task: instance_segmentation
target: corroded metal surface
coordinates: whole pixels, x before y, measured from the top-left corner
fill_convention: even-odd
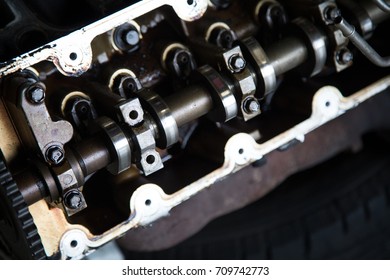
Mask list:
[[[46,45],[31,51],[3,64],[0,69],[0,77],[2,77],[36,64],[42,61],[48,60],[53,62],[61,73],[70,76],[79,76],[90,68],[93,56],[91,46],[91,42],[95,37],[112,29],[120,25],[130,21],[164,5],[168,5],[172,7],[180,18],[184,20],[191,21],[195,20],[202,16],[206,10],[208,5],[207,0],[196,0],[189,2],[185,1],[165,0],[145,0],[132,5],[127,8],[115,13],[70,34],[54,41]]]
[[[386,90],[390,84],[390,76],[379,81],[346,98],[334,87],[323,87],[315,94],[312,105],[312,113],[311,117],[279,135],[262,144],[257,144],[250,135],[242,133],[237,134],[230,138],[225,147],[225,162],[221,167],[178,191],[170,195],[165,194],[161,187],[153,184],[147,184],[140,187],[133,194],[130,201],[131,215],[127,220],[98,236],[94,236],[84,227],[67,225],[67,229],[58,242],[63,258],[79,258],[132,229],[150,224],[170,213],[172,209],[191,198],[203,193],[204,189],[213,186],[212,190],[220,191],[217,186],[222,184],[221,181],[229,175],[230,184],[242,179],[241,175],[231,176],[236,172],[268,155],[268,163],[262,168],[271,168],[264,173],[258,171],[247,177],[257,183],[239,184],[244,188],[249,188],[246,192],[240,188],[239,192],[245,194],[238,205],[236,199],[226,194],[220,198],[224,200],[222,206],[213,201],[220,209],[202,215],[203,223],[223,213],[242,206],[262,196],[293,172],[309,166],[333,155],[337,152],[344,149],[357,141],[362,133],[375,126],[388,124],[388,118],[383,118],[384,114],[388,113],[388,104],[380,100],[375,109],[371,107],[374,102],[366,103],[369,108],[356,110],[336,122],[321,126],[333,120],[356,107],[362,102]],[[192,218],[191,226],[185,231],[180,231],[181,237],[175,235],[174,241],[156,243],[149,240],[147,248],[165,247],[181,240],[202,227],[202,222],[194,223]],[[296,141],[305,143],[289,150],[301,149],[297,155],[291,154],[289,159],[287,152],[283,153],[283,160],[270,160],[278,154],[278,149]],[[76,239],[78,245],[74,247],[70,243]],[[187,209],[186,213],[192,215],[196,212]],[[178,223],[183,218],[169,219]],[[214,197],[208,192],[206,201]],[[198,204],[205,210],[205,201]],[[134,232],[130,231],[125,240],[130,238]],[[138,242],[137,249],[146,249]],[[317,132],[322,130],[326,130],[325,134]],[[349,115],[356,117],[349,120]],[[134,243],[122,241],[127,244]],[[196,199],[190,200],[196,203]]]
[[[390,113],[388,109],[390,105],[390,95],[381,95],[355,109],[341,117],[326,124],[306,135],[305,142],[282,152],[276,150],[267,155],[265,164],[259,167],[247,167],[223,180],[213,184],[207,192],[202,192],[172,210],[169,217],[161,219],[155,222],[152,227],[141,227],[127,233],[123,238],[119,239],[119,244],[125,249],[137,251],[151,251],[169,248],[183,241],[203,228],[207,223],[216,218],[243,207],[261,198],[271,191],[292,174],[311,167],[330,158],[340,152],[360,144],[362,133],[379,129],[390,128]]]

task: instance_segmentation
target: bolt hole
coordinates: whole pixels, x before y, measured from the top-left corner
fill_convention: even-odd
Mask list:
[[[138,113],[136,110],[132,110],[129,114],[129,116],[132,120],[136,120],[137,119],[139,114]]]
[[[147,206],[150,206],[152,202],[150,201],[152,200],[148,199],[145,201],[145,205]]]
[[[153,164],[155,161],[155,157],[152,155],[148,155],[146,159],[146,162],[149,164]]]
[[[72,248],[76,248],[78,244],[79,243],[75,240],[72,240],[70,244],[70,245]]]
[[[75,52],[71,52],[73,53],[70,53],[69,58],[74,61],[75,60],[76,60],[78,56],[77,55]]]
[[[244,153],[244,149],[240,148],[238,152],[240,153],[238,154],[243,154]]]
[[[325,106],[328,107],[332,104],[331,103],[330,101],[326,101]]]
[[[193,5],[194,1],[195,0],[187,0],[187,4],[189,5]]]

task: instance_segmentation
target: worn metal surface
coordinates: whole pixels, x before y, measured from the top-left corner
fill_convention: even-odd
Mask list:
[[[368,131],[379,129],[390,128],[390,95],[381,95],[355,109],[343,116],[315,130],[307,135],[304,143],[292,147],[284,152],[276,151],[271,152],[266,158],[266,163],[259,167],[248,167],[230,176],[226,179],[216,183],[207,191],[202,192],[172,210],[169,216],[153,223],[152,227],[141,227],[129,232],[118,241],[121,247],[129,250],[140,251],[151,251],[169,248],[183,241],[203,228],[207,223],[216,218],[243,207],[255,201],[269,193],[290,175],[313,166],[335,155],[360,143],[362,134]]]
[[[184,20],[191,21],[200,18],[206,10],[208,4],[207,0],[180,1],[170,0],[145,0],[139,2],[89,25],[68,35],[54,41],[46,45],[31,51],[16,58],[11,61],[3,63],[3,65],[0,69],[0,77],[2,77],[36,64],[42,61],[48,60],[53,62],[62,74],[72,76],[79,76],[90,68],[93,56],[91,45],[92,40],[97,36],[147,13],[164,5],[168,5],[172,7],[180,18]]]
[[[262,196],[288,175],[302,168],[307,167],[324,159],[349,146],[357,140],[364,131],[379,125],[388,125],[388,118],[382,117],[388,113],[389,103],[383,101],[366,103],[368,108],[364,110],[360,108],[351,113],[356,118],[350,119],[346,116],[337,122],[345,125],[332,127],[330,123],[323,128],[330,137],[326,137],[322,134],[315,137],[313,131],[359,105],[362,102],[386,90],[390,84],[390,76],[378,81],[345,99],[335,87],[323,87],[315,95],[313,100],[311,117],[277,136],[262,144],[257,144],[250,135],[242,133],[237,134],[230,138],[225,147],[225,162],[221,167],[174,193],[168,196],[159,186],[152,184],[145,184],[138,188],[133,194],[130,201],[131,214],[128,219],[100,235],[95,236],[91,234],[87,228],[77,225],[67,225],[61,239],[57,241],[61,251],[62,258],[79,258],[132,229],[150,224],[170,213],[172,209],[191,198],[196,203],[196,195],[206,193],[202,191],[212,186],[214,190],[220,192],[223,187],[217,188],[216,184],[220,184],[228,175],[231,182],[237,179],[241,188],[254,188],[253,184],[244,185],[250,177],[232,177],[236,172],[267,155],[269,163],[264,167],[271,168],[263,176],[262,182],[259,189],[255,188],[251,192],[240,189],[239,193],[246,193],[239,203],[234,199],[234,195],[224,195],[219,199],[228,200],[221,205],[213,201],[214,206],[227,212],[252,201]],[[283,161],[271,161],[278,149],[293,142],[301,142],[312,143],[308,146],[300,145],[290,149],[304,149],[299,151],[300,157],[292,156],[290,160],[287,156],[287,152],[283,153]],[[188,230],[180,230],[180,236],[175,236],[174,240],[179,241],[201,228],[202,224],[199,222],[188,226]],[[147,243],[137,242],[138,249],[155,248],[159,247],[148,239]],[[203,221],[222,214],[222,210],[218,210],[214,213],[202,214]],[[160,242],[160,248],[173,244],[172,238],[169,242]],[[69,243],[76,239],[78,245],[74,247]],[[202,202],[197,207],[205,208],[206,203]],[[177,219],[169,219],[176,223],[181,220],[179,216]],[[262,175],[262,172],[255,172],[252,176]],[[131,238],[134,232],[130,231],[127,238]],[[64,221],[64,217],[58,217],[60,223]],[[121,241],[127,244],[134,244],[133,242]],[[195,214],[187,209],[186,213]],[[276,174],[270,171],[276,169]],[[333,143],[334,139],[339,140]],[[350,125],[355,122],[355,126]],[[207,196],[211,195],[207,191]]]

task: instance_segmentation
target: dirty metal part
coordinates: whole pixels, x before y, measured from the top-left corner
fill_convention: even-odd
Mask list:
[[[67,154],[70,155],[74,155],[80,167],[85,178],[104,168],[112,162],[113,162],[112,155],[106,143],[103,138],[98,135],[92,138],[83,140],[83,141],[76,144],[75,146],[71,147]]]
[[[196,69],[197,64],[191,51],[185,46],[179,43],[172,43],[165,47],[162,53],[161,59],[161,63],[164,69],[172,73],[177,77],[184,80],[189,78],[190,75],[193,70]]]
[[[358,31],[364,39],[369,39],[373,34],[375,30],[378,25],[386,20],[390,17],[390,13],[385,12],[378,7],[374,1],[368,0],[353,1],[351,0],[342,0],[338,2],[338,7],[344,12],[342,13],[348,14],[348,19],[354,24]]]
[[[336,55],[336,58],[340,64],[351,64],[353,60],[353,56],[352,52],[348,49],[346,48],[342,48],[344,49],[339,50]]]
[[[118,174],[131,167],[132,153],[131,148],[128,140],[125,134],[121,128],[115,122],[110,119],[106,117],[102,117],[95,121],[109,139],[110,146],[113,151],[115,155],[115,159],[111,164],[107,166],[107,170],[114,174]]]
[[[288,37],[283,39],[272,45],[272,47],[266,49],[266,53],[268,57],[271,66],[274,70],[275,75],[279,76],[303,64],[308,58],[308,50],[303,41],[296,37]]]
[[[110,77],[108,82],[108,86],[111,91],[118,94],[122,97],[125,98],[129,98],[131,94],[133,94],[137,92],[142,89],[142,85],[139,80],[136,76],[134,72],[128,69],[126,69],[122,68],[115,71]]]
[[[33,149],[38,148],[41,155],[48,162],[55,165],[60,163],[64,157],[64,145],[72,139],[73,135],[73,126],[66,120],[53,121],[44,102],[44,94],[45,87],[42,83],[38,82],[28,73],[24,73],[19,76],[13,77],[6,81],[7,95],[7,100],[6,104],[15,121],[19,134],[26,145],[32,147]],[[32,102],[32,98],[37,99]]]
[[[139,124],[143,121],[144,117],[144,113],[142,107],[138,98],[133,98],[122,102],[116,106],[119,110],[122,118],[124,122],[131,126],[134,126]]]
[[[256,79],[258,87],[257,96],[261,97],[265,96],[274,92],[276,88],[276,75],[275,70],[271,64],[269,59],[261,46],[255,38],[251,37],[243,40],[240,46],[245,56],[250,64],[254,67],[256,74]]]
[[[55,176],[51,171],[48,166],[39,161],[34,161],[32,164],[33,168],[27,172],[21,172],[15,176],[15,181],[17,182],[24,199],[28,205],[32,205],[43,198],[46,198],[49,202],[53,203],[59,199],[60,195],[60,191],[57,185],[57,180],[53,177]]]
[[[147,109],[158,129],[158,137],[156,137],[156,143],[158,147],[163,148],[169,147],[177,142],[179,138],[178,125],[170,109],[165,102],[159,95],[154,92],[149,90],[145,90],[138,95],[146,109]]]
[[[3,154],[0,149],[0,189],[1,205],[0,203],[2,221],[0,230],[1,238],[0,244],[2,248],[2,258],[9,259],[47,259],[36,226],[27,206],[19,189],[11,174],[4,158]]]
[[[328,57],[327,66],[332,68],[339,72],[340,72],[353,65],[352,59],[347,62],[340,54],[340,53],[344,54],[347,49],[347,47],[349,40],[342,35],[341,31],[334,27],[333,22],[333,18],[337,17],[339,12],[335,1],[324,1],[318,4],[314,10],[314,16],[319,20],[317,21],[322,22],[326,30],[327,43],[328,47]]]
[[[62,147],[55,145],[51,145],[53,146],[49,146],[45,154],[46,161],[53,165],[59,165],[65,158],[65,152]]]
[[[108,26],[104,19],[71,34],[80,34],[85,31],[85,45],[80,35],[66,46],[66,51],[52,58],[62,71],[71,64],[65,75],[75,75],[83,73],[91,55],[89,47],[94,51],[90,71],[78,79],[65,77],[50,63],[36,64],[35,76],[19,83],[24,77],[25,70],[3,80],[1,85],[7,85],[8,78],[19,80],[14,86],[1,90],[10,112],[17,110],[14,91],[26,89],[25,99],[32,106],[46,105],[52,121],[64,115],[77,129],[73,139],[62,146],[52,142],[45,155],[49,164],[35,157],[37,152],[22,150],[12,158],[10,142],[0,139],[1,147],[10,147],[7,152],[17,174],[15,179],[26,202],[34,212],[34,219],[43,233],[46,253],[57,254],[59,247],[63,258],[79,258],[132,228],[147,224],[169,213],[177,205],[192,197],[203,196],[202,190],[228,177],[235,178],[235,172],[248,165],[259,166],[268,156],[302,147],[315,129],[342,114],[388,86],[389,78],[344,99],[334,87],[322,87],[315,96],[311,118],[299,123],[309,113],[300,103],[309,103],[313,94],[308,88],[319,88],[327,84],[339,85],[341,76],[326,76],[351,65],[352,57],[346,45],[348,41],[330,20],[337,16],[335,1],[299,1],[296,13],[287,1],[254,1],[245,2],[233,1],[227,9],[210,9],[201,21],[192,24],[185,22],[169,9],[160,9],[137,17],[136,26],[129,8],[125,21],[92,38],[90,26]],[[188,176],[183,183],[163,181],[170,175],[172,165],[183,163],[188,155],[214,159],[207,172],[191,166],[189,173],[171,172],[178,176]],[[78,104],[96,107],[96,114],[81,121],[84,125],[75,125],[76,121],[65,114],[70,106],[76,112]],[[203,66],[193,73],[194,65],[184,69],[174,69],[182,59],[187,62],[190,54]],[[368,17],[374,15],[366,29],[373,31],[377,22],[384,18],[376,8],[366,12]],[[262,4],[265,24],[255,24],[262,19],[249,16],[257,2]],[[348,95],[362,86],[363,82],[357,81],[348,85],[341,85],[340,90]],[[12,115],[3,117],[22,131],[22,123],[28,128],[25,118],[22,113],[22,122]],[[203,135],[206,143],[197,135],[198,130],[211,125],[218,133]],[[290,30],[285,21],[286,11],[297,20]],[[121,187],[126,190],[126,196],[108,195],[107,188],[115,193]],[[117,176],[107,176],[103,169],[109,165]],[[118,38],[129,46],[121,47],[114,42],[115,31]],[[144,177],[163,167],[163,161],[167,169],[148,178]],[[313,2],[311,10],[303,11],[304,3]],[[198,1],[183,1],[180,5],[198,5]],[[367,73],[367,80],[373,80],[380,70],[376,73]],[[44,91],[37,77],[45,81],[48,90]],[[75,216],[69,217],[86,207],[86,199],[90,208]],[[319,73],[324,74],[316,80],[306,78]],[[107,220],[96,225],[93,221],[96,217]],[[193,150],[191,144],[203,145],[203,149]],[[207,175],[218,164],[224,160],[224,165]],[[265,115],[251,121],[243,122],[261,113]],[[264,35],[266,25],[271,31],[269,37]],[[0,118],[0,130],[3,135],[4,121]],[[278,118],[285,114],[287,120],[279,123]],[[350,71],[365,71],[357,65]],[[293,110],[299,110],[300,116],[290,115]],[[101,129],[93,129],[97,118]],[[144,0],[144,7],[156,1]],[[24,142],[35,143],[35,139],[29,137]],[[142,5],[131,6],[137,13]],[[290,103],[290,97],[296,93],[297,99]],[[285,7],[280,21],[276,16]],[[337,149],[323,144],[330,152]],[[285,104],[279,108],[279,96]],[[207,115],[212,121],[199,118]],[[295,81],[302,86],[297,91]],[[358,18],[351,12],[347,17]],[[161,186],[146,184],[153,181]],[[295,73],[284,74],[295,68]],[[104,184],[101,176],[110,183]],[[117,15],[125,17],[121,10]],[[102,196],[105,202],[97,202]],[[26,166],[25,155],[30,163]],[[128,28],[131,23],[135,28]]]
[[[325,65],[327,57],[327,48],[324,34],[311,22],[304,18],[297,18],[292,21],[293,25],[293,30],[305,43],[308,53],[308,60],[298,69],[302,74],[302,75],[311,77],[320,73]]]
[[[118,92],[120,96],[125,97],[123,98],[128,98],[134,95],[134,94],[142,89],[142,85],[137,77],[133,76],[122,76],[120,80],[118,87],[114,91]]]
[[[208,114],[211,119],[215,121],[224,122],[228,121],[237,116],[238,112],[237,104],[234,95],[233,90],[233,86],[228,84],[228,82],[215,70],[211,66],[206,65],[197,69],[196,73],[197,75],[196,79],[200,82],[206,85],[210,91],[214,106],[212,111]]]
[[[252,203],[265,196],[291,175],[316,165],[334,156],[343,151],[350,149],[353,144],[361,142],[361,136],[367,132],[390,127],[390,112],[388,108],[390,101],[388,92],[374,98],[370,102],[364,103],[342,116],[318,128],[307,135],[304,143],[295,146],[283,152],[274,151],[267,155],[265,164],[258,167],[247,167],[223,180],[215,183],[205,192],[201,192],[189,200],[172,209],[168,218],[161,219],[153,223],[153,227],[140,227],[130,231],[117,241],[121,248],[132,251],[141,252],[159,251],[173,247],[198,232],[207,224],[217,218],[232,212]],[[226,196],[221,196],[222,188]],[[178,226],[182,230],[177,230]]]
[[[253,114],[260,113],[261,111],[261,107],[258,100],[256,98],[252,97],[247,97],[243,102],[243,108],[247,114]]]
[[[19,71],[45,60],[52,61],[60,72],[65,75],[72,76],[78,76],[82,74],[90,68],[93,56],[92,52],[91,43],[95,37],[145,14],[162,6],[167,5],[171,6],[179,17],[184,20],[191,21],[197,19],[203,15],[207,8],[208,4],[208,0],[198,0],[184,1],[166,0],[162,1],[158,0],[139,1],[138,2],[124,9],[69,34],[46,45],[31,51],[20,56],[11,61],[3,63],[0,69],[0,77],[6,76],[17,71]]]
[[[44,198],[53,203],[57,201],[62,196],[63,190],[71,188],[76,189],[76,187],[81,186],[85,183],[86,179],[97,171],[107,167],[113,160],[115,151],[111,151],[103,137],[96,135],[96,136],[78,143],[73,147],[68,147],[66,154],[67,156],[65,162],[59,166],[50,168],[38,160],[32,161],[28,169],[22,171],[15,175],[15,179],[25,200],[27,205],[31,205]]]
[[[112,36],[113,36],[113,40],[112,40],[116,48],[122,51],[131,52],[135,51],[139,48],[139,44],[142,36],[139,32],[139,28],[129,23],[124,23],[126,24],[121,25],[116,28],[115,29]]]
[[[152,130],[147,125],[143,125],[139,127],[135,127],[132,129],[134,148],[135,146],[135,162],[138,168],[142,171],[145,176],[147,176],[163,168],[162,160],[160,154],[156,150],[156,143],[154,139]]]
[[[50,149],[54,146],[58,146],[62,151],[64,145],[72,139],[73,133],[73,128],[69,122],[61,120],[59,121],[53,122],[44,104],[36,104],[32,105],[21,93],[20,98],[20,102],[19,106],[23,111],[25,117],[42,155],[46,158]]]
[[[260,108],[257,110],[248,110],[244,104],[248,99],[255,99],[255,94],[257,90],[255,78],[256,74],[252,70],[252,68],[246,66],[246,62],[243,57],[243,55],[239,46],[237,46],[223,53],[223,57],[225,64],[226,69],[230,71],[231,75],[230,75],[236,88],[236,94],[237,104],[240,108],[240,112],[243,117],[245,121],[247,121],[259,115],[261,112]]]
[[[254,9],[254,17],[256,21],[259,25],[260,31],[261,42],[265,42],[268,43],[277,41],[280,37],[281,32],[288,22],[288,17],[286,11],[282,5],[278,1],[272,0],[260,0],[256,5]]]
[[[172,115],[176,122],[178,127],[182,127],[182,126],[195,120],[205,115],[213,109],[213,101],[209,92],[209,91],[201,86],[190,86],[184,89],[183,89],[172,95],[168,96],[165,100],[165,102],[170,110]]]
[[[84,181],[84,177],[81,169],[78,164],[72,164],[72,156],[66,157],[60,165],[51,167],[50,171],[55,179],[57,189],[59,197],[55,198],[55,203],[58,204],[61,202],[64,209],[67,215],[71,216],[81,211],[87,207],[85,200],[80,190]],[[80,202],[77,207],[71,207],[65,199],[68,195],[69,192],[80,192]]]
[[[233,30],[225,23],[219,22],[211,24],[206,32],[205,39],[208,42],[221,48],[226,49],[230,49],[233,45],[233,41],[237,40],[237,36]]]
[[[78,132],[82,133],[86,132],[87,128],[88,122],[93,120],[97,118],[97,113],[95,108],[91,100],[88,96],[83,93],[79,92],[72,92],[68,94],[63,98],[61,105],[61,113],[66,119],[70,120],[72,124],[76,127]]]
[[[221,167],[185,187],[173,194],[167,195],[160,186],[153,184],[145,184],[138,188],[133,194],[130,200],[131,215],[128,219],[104,234],[91,238],[89,231],[81,228],[67,230],[60,242],[62,258],[80,258],[85,254],[101,246],[116,237],[121,235],[131,229],[140,226],[147,225],[169,214],[172,209],[207,188],[226,177],[263,158],[272,152],[292,141],[304,142],[306,135],[314,130],[349,111],[368,99],[384,91],[390,87],[390,76],[386,77],[348,97],[343,97],[337,88],[330,86],[326,86],[317,91],[313,99],[311,116],[307,119],[288,130],[261,144],[257,144],[250,135],[243,133],[236,134],[227,141],[225,148],[225,161]],[[72,238],[77,239],[81,248],[79,253],[75,254],[69,243]]]
[[[390,67],[390,57],[382,57],[368,44],[366,40],[365,40],[356,32],[355,27],[349,24],[343,17],[339,16],[333,19],[336,27],[340,29],[345,37],[349,38],[352,43],[359,49],[364,56],[374,64],[381,67]]]

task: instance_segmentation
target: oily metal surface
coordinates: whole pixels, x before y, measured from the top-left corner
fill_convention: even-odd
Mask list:
[[[242,207],[261,198],[277,186],[290,175],[319,163],[346,149],[350,148],[360,142],[361,135],[368,131],[390,127],[390,96],[386,93],[378,96],[340,117],[306,135],[305,142],[292,147],[285,152],[275,151],[268,155],[266,164],[258,168],[248,167],[213,185],[213,187],[201,192],[196,196],[173,209],[168,217],[155,222],[151,227],[139,228],[132,230],[119,240],[119,244],[126,249],[140,251],[148,251],[165,249],[175,245],[194,234],[212,220]]]

